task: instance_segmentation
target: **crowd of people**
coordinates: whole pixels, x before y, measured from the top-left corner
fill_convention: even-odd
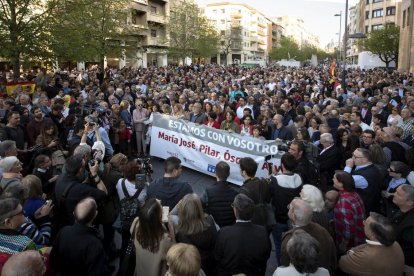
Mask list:
[[[35,92],[20,85],[7,92],[5,86],[14,76],[4,73],[0,74],[0,122],[0,270],[3,275],[172,275],[176,276],[221,275],[414,275],[414,95],[412,75],[384,69],[364,70],[348,69],[345,81],[331,74],[326,66],[293,68],[279,67],[244,68],[239,66],[192,65],[157,68],[96,69],[49,72],[45,70],[31,71],[14,78],[18,81],[33,81],[36,85]],[[157,113],[262,140],[271,140],[286,145],[279,170],[273,169],[268,178],[256,177],[258,165],[254,158],[242,157],[239,163],[243,184],[240,188],[227,182],[230,172],[229,164],[218,159],[215,169],[216,182],[197,196],[191,184],[181,180],[181,160],[173,156],[164,161],[164,176],[147,182],[152,170],[150,163],[151,126]],[[273,246],[277,270],[269,271],[268,260]],[[123,238],[120,246],[115,243],[117,232]]]

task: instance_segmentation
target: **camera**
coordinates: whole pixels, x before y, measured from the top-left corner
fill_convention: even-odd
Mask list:
[[[147,176],[150,181],[152,181],[152,177],[153,171],[152,167],[150,163],[151,158],[149,157],[145,158],[136,158],[135,160],[140,166],[140,172],[139,170],[138,174],[143,174]]]

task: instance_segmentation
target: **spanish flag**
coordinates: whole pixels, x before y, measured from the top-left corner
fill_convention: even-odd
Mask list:
[[[10,83],[6,83],[6,91],[8,96],[12,96],[14,91],[19,90],[20,90],[29,94],[31,94],[35,92],[36,83],[34,82],[8,82]]]
[[[330,76],[333,77],[334,77],[335,73],[336,62],[334,58],[333,60],[330,68]]]

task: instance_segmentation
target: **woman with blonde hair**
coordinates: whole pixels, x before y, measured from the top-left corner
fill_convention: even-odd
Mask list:
[[[179,220],[176,229],[176,241],[194,245],[199,250],[201,258],[201,266],[207,275],[214,275],[216,264],[215,266],[214,251],[217,234],[217,229],[213,217],[204,213],[200,198],[194,193],[191,194],[187,194],[177,205],[178,217]]]
[[[166,258],[169,269],[165,275],[166,276],[203,276],[205,275],[201,267],[201,259],[200,254],[196,247],[192,245],[183,243],[177,243],[168,250]]]
[[[130,105],[128,101],[124,100],[122,100],[119,106],[120,106],[120,115],[121,119],[125,122],[127,126],[131,126],[132,125],[131,114],[129,108],[130,110]]]
[[[181,119],[185,117],[185,112],[184,114],[183,106],[181,104],[177,103],[173,106],[172,116],[176,118]]]
[[[24,211],[26,216],[33,220],[35,217],[35,212],[47,202],[42,198],[43,193],[42,188],[42,183],[40,178],[35,175],[26,175],[22,180],[22,187],[24,188],[27,198],[23,206]]]

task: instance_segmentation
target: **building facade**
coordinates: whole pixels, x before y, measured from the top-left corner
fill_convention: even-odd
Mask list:
[[[221,2],[208,4],[202,7],[204,14],[220,35],[220,54],[212,58],[210,62],[215,62],[221,64],[244,63],[250,61],[267,61],[269,51],[271,50],[273,41],[277,41],[277,30],[273,33],[273,23],[264,15],[250,6],[244,4],[233,2]]]
[[[170,11],[170,0],[131,0],[129,7],[131,9],[127,19],[127,27],[131,28],[135,30],[135,35],[138,39],[136,50],[132,49],[128,51],[120,61],[119,67],[129,66],[134,67],[163,66],[167,66],[167,49],[168,45],[167,38],[167,30],[166,25]],[[126,39],[127,44],[128,39]]]
[[[400,36],[399,49],[398,70],[401,72],[414,72],[414,51],[413,44],[414,46],[413,28],[414,20],[413,22],[414,14],[414,0],[403,0],[401,7],[402,15],[400,19]]]
[[[304,19],[297,18],[290,16],[283,16],[277,17],[272,18],[273,21],[284,28],[284,34],[285,36],[293,38],[300,48],[307,45],[317,47],[315,48],[320,48],[320,44],[319,37],[307,31],[305,28]]]

